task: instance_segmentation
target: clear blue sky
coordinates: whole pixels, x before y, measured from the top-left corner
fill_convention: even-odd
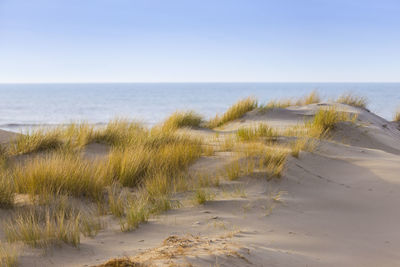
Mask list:
[[[271,81],[294,82],[300,81],[323,82],[355,81],[400,82],[400,0],[205,0],[6,0],[0,0],[0,82],[206,82]]]

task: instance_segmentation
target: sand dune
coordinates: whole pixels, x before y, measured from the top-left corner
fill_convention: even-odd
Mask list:
[[[113,224],[94,238],[83,239],[79,250],[66,246],[53,249],[46,254],[34,250],[20,259],[21,266],[93,266],[102,264],[113,258],[127,257],[136,262],[156,266],[169,266],[173,264],[184,266],[398,266],[400,261],[400,234],[398,230],[400,218],[400,137],[398,126],[365,110],[338,104],[339,108],[359,115],[357,125],[342,124],[335,130],[332,140],[322,140],[314,152],[302,152],[299,158],[290,158],[283,176],[279,179],[268,180],[252,177],[243,177],[235,181],[222,181],[214,199],[201,206],[185,205],[152,219],[131,233],[120,233]],[[283,127],[297,124],[311,117],[321,105],[309,105],[304,107],[272,110],[262,114],[251,112],[241,119],[223,127],[223,131],[233,131],[244,125],[251,125],[258,122],[265,122],[272,126]],[[192,170],[207,170],[214,173],[232,159],[230,153],[217,153],[213,156],[202,159],[193,166]],[[103,147],[93,147],[87,152],[91,155],[105,152]],[[1,141],[11,137],[8,133],[0,131]],[[208,131],[202,134],[213,134]]]

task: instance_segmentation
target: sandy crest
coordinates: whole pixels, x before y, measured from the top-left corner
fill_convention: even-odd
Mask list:
[[[93,239],[83,239],[79,249],[68,247],[56,248],[44,255],[34,250],[21,258],[21,266],[89,266],[101,264],[112,258],[129,257],[136,261],[161,266],[178,265],[191,266],[400,266],[400,233],[399,229],[400,215],[400,132],[397,125],[387,121],[367,111],[340,105],[343,109],[359,114],[358,126],[343,124],[338,128],[332,141],[322,141],[314,153],[302,152],[299,159],[290,158],[283,178],[269,181],[259,178],[243,177],[236,181],[222,182],[216,193],[216,199],[199,206],[186,205],[154,218],[131,233],[120,233],[116,225],[112,225]],[[312,115],[319,106],[310,105],[305,107],[271,111],[264,114],[249,114],[239,121],[227,125],[223,130],[232,131],[243,125],[249,125],[260,121],[283,127],[297,124]],[[228,153],[217,153],[214,157],[200,159],[193,168],[215,171],[231,160]],[[241,194],[233,194],[237,191],[246,192]]]

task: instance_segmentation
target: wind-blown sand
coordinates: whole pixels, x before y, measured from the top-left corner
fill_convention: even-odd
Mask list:
[[[111,225],[94,238],[83,238],[79,250],[66,245],[49,251],[44,255],[38,250],[32,250],[30,255],[20,257],[21,266],[88,266],[99,265],[113,258],[129,257],[135,261],[160,266],[174,264],[201,266],[398,266],[400,262],[400,207],[400,134],[399,125],[385,120],[367,111],[342,105],[337,107],[359,114],[359,125],[342,124],[335,130],[332,141],[321,141],[314,152],[301,152],[299,159],[290,157],[283,178],[269,180],[251,177],[242,177],[235,181],[223,181],[217,191],[215,199],[199,206],[185,205],[152,219],[131,233],[120,233],[116,225]],[[310,118],[319,107],[317,104],[308,106],[271,110],[262,115],[251,112],[241,119],[225,126],[222,131],[231,132],[244,125],[265,122],[274,127],[283,127],[296,124]],[[217,171],[232,159],[230,153],[216,153],[215,156],[200,159],[191,169]],[[7,140],[7,132],[0,131],[0,140]],[[204,135],[215,134],[209,131],[196,130]],[[94,148],[87,153],[92,154],[104,148]]]

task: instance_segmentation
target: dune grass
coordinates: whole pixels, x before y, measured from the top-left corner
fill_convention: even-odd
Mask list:
[[[149,218],[150,214],[150,208],[146,207],[146,203],[139,201],[133,202],[133,201],[129,203],[127,207],[126,212],[124,219],[120,221],[120,223],[121,231],[125,232],[134,230],[138,227],[140,223],[146,222]]]
[[[205,204],[208,201],[212,200],[213,196],[210,192],[202,188],[198,188],[194,193],[193,198],[193,203],[199,205]]]
[[[337,97],[339,98],[335,101],[338,103],[345,104],[356,107],[365,109],[367,106],[367,102],[368,104],[367,98],[360,96],[355,95],[351,93],[347,93]]]
[[[203,120],[202,116],[193,111],[188,111],[184,112],[179,111],[175,112],[169,117],[165,120],[162,126],[163,129],[168,130],[174,130],[179,128],[188,127],[199,127]]]
[[[396,112],[393,119],[395,120],[393,121],[399,122],[400,120],[400,107]]]
[[[96,130],[93,135],[93,142],[104,143],[113,146],[125,146],[131,142],[135,140],[140,140],[142,136],[146,134],[147,130],[139,123],[130,121],[125,119],[115,119],[110,121],[107,125]]]
[[[13,207],[14,201],[15,188],[14,181],[7,171],[3,170],[0,167],[0,208],[9,208]]]
[[[318,91],[315,90],[304,96],[296,100],[297,99],[289,99],[271,100],[265,104],[264,105],[260,105],[260,112],[265,112],[272,109],[282,108],[286,108],[290,106],[302,106],[311,104],[315,104],[321,102],[321,98],[319,95]]]
[[[282,108],[286,108],[290,106],[295,105],[295,102],[291,99],[282,99],[278,100],[271,100],[264,105],[263,104],[260,108],[261,111],[266,111],[272,109]]]
[[[85,160],[78,155],[73,155],[57,153],[51,153],[41,157],[37,157],[32,159],[22,166],[17,166],[13,169],[12,173],[16,184],[17,192],[30,194],[33,197],[37,196],[44,197],[60,194],[64,194],[79,197],[88,197],[95,200],[99,199],[103,191],[104,183],[102,176],[98,169],[88,161]]]
[[[242,127],[237,130],[236,134],[239,140],[242,141],[251,141],[263,138],[263,139],[270,140],[275,140],[278,136],[278,135],[277,131],[270,127],[266,124],[265,123],[261,123],[254,127]]]
[[[318,91],[315,90],[313,91],[307,95],[299,99],[296,103],[296,105],[300,106],[304,105],[315,104],[321,102],[321,99],[319,95]]]
[[[20,134],[13,143],[12,141],[10,148],[9,147],[10,154],[26,154],[34,152],[38,152],[46,150],[50,150],[59,148],[62,146],[62,142],[60,139],[60,134],[58,130],[51,130],[39,129],[32,132],[25,134]]]
[[[229,108],[223,115],[217,115],[212,119],[208,122],[207,126],[210,128],[216,128],[221,126],[228,122],[235,120],[240,118],[248,112],[253,110],[257,108],[258,106],[258,102],[255,98],[251,97],[249,97],[244,99],[240,100]]]
[[[0,266],[5,267],[17,267],[18,265],[18,254],[17,250],[14,246],[4,243],[0,242]]]
[[[99,230],[103,227],[98,218],[91,211],[79,209],[68,197],[62,196],[56,196],[50,201],[43,205],[30,205],[21,207],[11,215],[11,216],[4,224],[4,232],[8,241],[11,242],[21,241],[24,243],[33,247],[46,248],[52,245],[64,243],[69,244],[75,247],[79,246],[81,234],[88,236],[93,236],[97,234]]]
[[[267,147],[259,160],[259,168],[261,169],[266,168],[266,169],[271,176],[280,177],[281,177],[284,170],[285,164],[290,151],[287,148],[278,146],[274,146],[272,147]]]
[[[38,152],[63,149],[73,151],[78,151],[90,143],[102,143],[114,146],[123,146],[133,139],[137,139],[146,132],[141,124],[122,119],[114,119],[105,126],[95,128],[87,123],[72,123],[68,125],[64,125],[54,128],[47,129],[41,128],[28,133],[19,135],[11,144],[9,151],[11,155],[35,153]]]
[[[235,180],[239,178],[241,174],[241,167],[240,160],[238,159],[230,163],[225,166],[225,171],[228,179],[232,181],[233,180]]]
[[[321,133],[322,134],[330,131],[334,129],[339,122],[353,120],[357,117],[352,117],[347,113],[338,111],[335,106],[333,106],[326,109],[321,109],[317,111],[311,123],[311,127],[316,129],[320,131]]]
[[[75,214],[71,211],[63,207],[48,207],[34,206],[21,210],[13,215],[11,219],[5,224],[4,229],[5,234],[8,241],[11,242],[21,241],[33,247],[45,248],[53,244],[60,244],[61,241],[76,247],[80,244],[79,214]]]

